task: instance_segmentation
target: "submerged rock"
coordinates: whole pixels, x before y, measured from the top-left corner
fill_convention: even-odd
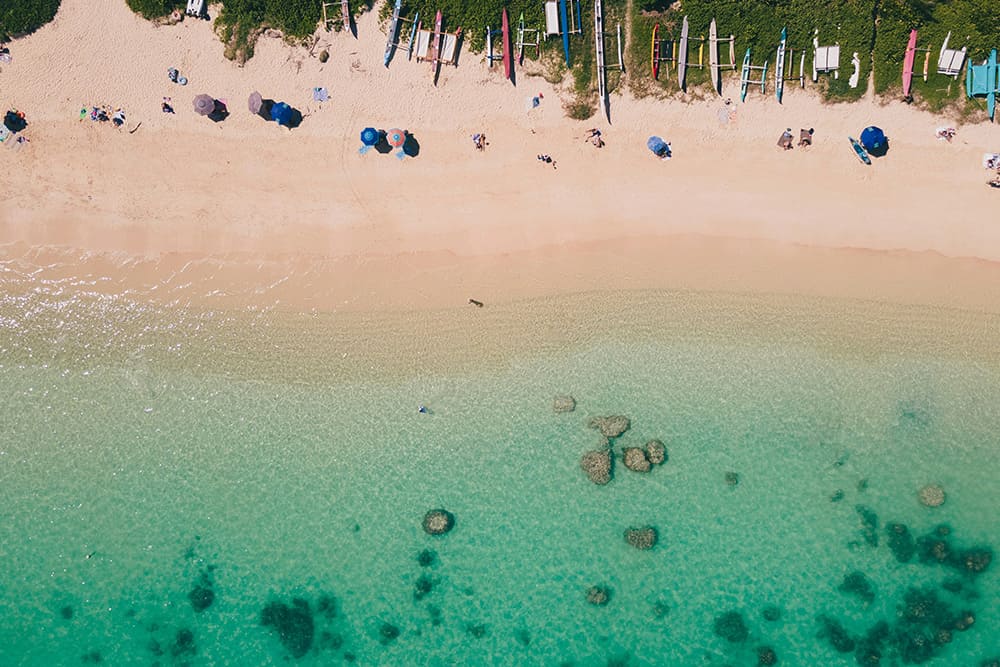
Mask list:
[[[878,533],[878,518],[876,513],[872,510],[862,505],[856,505],[855,508],[861,520],[862,533],[865,542],[870,546],[877,547],[879,542]]]
[[[886,621],[880,620],[868,630],[864,637],[858,640],[855,652],[855,659],[858,665],[865,666],[870,665],[874,667],[882,664],[883,646],[889,637],[890,633],[890,626]]]
[[[871,583],[863,573],[859,571],[855,571],[846,575],[838,590],[846,594],[855,595],[867,605],[874,601],[875,593]]]
[[[644,450],[637,448],[631,447],[623,449],[622,456],[625,467],[636,472],[647,472],[652,468]]]
[[[780,619],[781,615],[781,611],[779,607],[773,605],[769,605],[762,610],[762,616],[765,620],[770,622],[774,622]]]
[[[725,473],[724,479],[727,486],[734,487],[738,486],[740,482],[740,477],[738,472],[730,471]]]
[[[714,624],[714,631],[716,635],[733,643],[740,643],[746,641],[749,635],[749,631],[740,613],[736,611],[730,611],[716,617]]]
[[[74,610],[73,610],[72,606],[67,605],[60,608],[60,614],[63,619],[68,620],[72,619],[74,614]]]
[[[965,571],[972,574],[979,574],[985,571],[991,563],[993,554],[989,548],[982,547],[965,550],[959,553],[958,560],[959,567]]]
[[[423,530],[430,535],[442,535],[448,533],[454,526],[455,521],[453,515],[445,509],[435,509],[427,512],[423,520]]]
[[[839,652],[846,653],[854,651],[856,644],[854,640],[840,622],[833,618],[821,614],[817,619],[821,627],[818,637],[827,639],[832,647]]]
[[[197,649],[195,644],[193,632],[188,629],[182,629],[177,631],[174,642],[171,646],[171,655],[175,657],[196,655]]]
[[[646,457],[652,465],[660,465],[666,462],[668,458],[667,451],[663,442],[657,439],[653,439],[646,443],[645,448]]]
[[[269,603],[262,611],[261,624],[276,631],[280,641],[287,651],[295,658],[301,658],[307,653],[313,644],[315,629],[314,621],[312,612],[307,601],[299,598],[293,598],[291,606],[278,602]]]
[[[945,493],[942,487],[938,485],[927,485],[920,490],[918,496],[921,503],[928,507],[937,507],[941,505],[945,502]]]
[[[435,565],[437,561],[437,554],[434,550],[423,549],[417,556],[417,562],[422,567],[429,567]]]
[[[611,479],[611,452],[607,449],[601,450],[594,450],[586,452],[581,459],[580,466],[592,482],[599,485],[605,485],[609,483]]]
[[[414,600],[418,602],[432,592],[434,583],[432,578],[426,574],[422,574],[415,582],[414,593]]]
[[[471,636],[478,639],[486,636],[488,632],[488,626],[485,624],[470,624],[466,626],[466,632]]]
[[[649,526],[635,528],[629,528],[624,533],[624,537],[627,543],[637,549],[642,550],[647,550],[653,548],[658,540],[658,534],[656,528]]]
[[[586,601],[591,604],[597,606],[605,606],[610,600],[611,592],[609,588],[602,586],[591,586],[586,592]]]
[[[898,523],[892,523],[887,526],[888,545],[897,560],[902,563],[910,562],[916,552],[916,543],[912,535],[906,525]]]
[[[383,622],[379,629],[379,640],[384,646],[394,641],[399,637],[401,633],[400,629],[396,626],[387,622]]]
[[[195,612],[200,613],[206,610],[213,604],[215,595],[214,591],[210,585],[204,585],[205,582],[197,584],[188,595],[189,600]]]
[[[759,667],[776,665],[778,662],[778,658],[776,653],[770,646],[761,646],[756,649],[758,658],[757,664]]]
[[[626,416],[615,415],[617,416],[595,417],[590,419],[588,423],[588,427],[600,431],[604,437],[611,438],[618,437],[630,428],[630,421]]]
[[[567,396],[556,396],[553,401],[553,410],[557,413],[563,413],[575,411],[576,403],[575,399],[571,396],[565,395]]]

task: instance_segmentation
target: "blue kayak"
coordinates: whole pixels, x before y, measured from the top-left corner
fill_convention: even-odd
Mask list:
[[[871,160],[865,148],[857,140],[852,137],[848,137],[851,144],[857,156],[864,164],[869,165],[871,164]]]

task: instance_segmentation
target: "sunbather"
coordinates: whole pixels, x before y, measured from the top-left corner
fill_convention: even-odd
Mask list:
[[[798,143],[799,147],[807,146],[811,145],[814,128],[807,129],[800,129],[800,139]]]
[[[171,104],[171,97],[164,97],[161,106],[161,108],[164,113],[168,113],[173,114],[174,110]]]
[[[787,128],[782,134],[777,143],[778,146],[783,148],[783,150],[789,150],[793,148],[793,136],[790,128]]]

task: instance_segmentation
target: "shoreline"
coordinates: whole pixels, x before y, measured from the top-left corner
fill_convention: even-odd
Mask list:
[[[359,39],[331,33],[331,60],[325,65],[276,39],[261,39],[255,56],[242,68],[222,59],[222,46],[203,21],[156,28],[113,0],[100,0],[96,9],[79,0],[65,0],[55,21],[17,43],[16,60],[0,73],[0,83],[13,105],[27,111],[31,143],[9,153],[8,191],[0,203],[0,258],[15,275],[93,278],[97,284],[159,300],[251,306],[308,311],[423,310],[462,305],[470,298],[496,303],[599,290],[686,289],[844,297],[996,312],[1000,290],[1000,227],[984,224],[996,203],[980,164],[981,152],[1000,149],[989,125],[964,125],[951,145],[933,138],[941,118],[899,105],[883,106],[873,100],[826,106],[814,95],[791,91],[781,106],[768,99],[733,105],[736,119],[720,124],[721,98],[692,102],[614,97],[615,124],[571,121],[562,115],[558,90],[535,76],[514,89],[469,53],[433,87],[426,68],[398,58],[388,70],[378,65],[385,39],[370,13],[359,20]],[[357,155],[358,132],[366,124],[407,127],[421,144],[420,156],[400,162],[387,155]],[[241,101],[255,88],[308,114],[293,132],[249,115]],[[845,137],[871,122],[885,126],[893,148],[870,168],[858,164]],[[134,135],[77,118],[81,100],[125,106]],[[149,58],[95,67],[88,48],[70,63],[50,58],[73,39],[94,45],[95,52],[144,52]],[[193,114],[187,98],[205,90],[228,99],[234,114],[220,125]],[[814,146],[782,153],[773,141],[785,126],[817,128]],[[645,137],[658,132],[673,144],[675,159],[662,163],[645,150]],[[179,65],[193,80],[185,89],[166,81],[166,67]],[[601,127],[608,145],[600,151],[582,139],[592,124]],[[325,105],[309,101],[313,85],[328,85],[334,99]],[[491,146],[475,152],[469,135],[486,130]],[[159,99],[175,94],[176,116],[159,112]],[[523,98],[542,92],[541,107],[526,112]],[[537,153],[553,154],[555,170],[534,160]],[[113,42],[99,48],[96,42],[110,29]],[[734,97],[734,80],[727,79],[725,93]]]

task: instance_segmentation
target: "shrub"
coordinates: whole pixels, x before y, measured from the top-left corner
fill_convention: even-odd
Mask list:
[[[11,2],[6,1],[0,2],[0,39],[8,39],[14,36],[23,35],[33,32],[53,19],[59,7],[60,0],[15,0]]]
[[[183,9],[186,4],[183,0],[126,0],[127,4],[131,10],[147,19],[156,19],[167,15],[175,9]]]

